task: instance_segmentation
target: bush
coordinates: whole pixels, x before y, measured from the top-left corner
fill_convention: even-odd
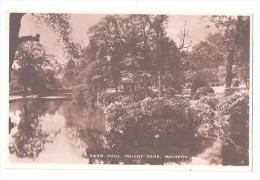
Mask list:
[[[177,137],[181,134],[185,134],[187,135],[190,130],[190,120],[188,114],[189,110],[189,106],[188,102],[182,99],[178,98],[172,99],[170,100],[162,98],[145,98],[143,101],[135,102],[128,104],[116,102],[108,106],[105,112],[108,132],[112,131],[110,130],[116,131],[124,137],[128,144],[131,144],[139,141],[141,146],[148,143],[154,143],[156,140],[156,138],[161,139],[165,138],[167,136],[171,136],[174,140],[174,135],[179,135],[175,137]]]
[[[132,92],[129,94],[129,96],[133,101],[139,101],[144,99],[145,97],[145,92],[140,90],[137,90]]]
[[[218,114],[220,117],[229,116],[229,121],[231,133],[239,134],[244,133],[245,129],[249,127],[249,94],[244,92],[237,92],[233,94],[228,96],[224,96],[224,97],[220,99],[220,103],[218,104],[216,108],[217,108]]]
[[[208,96],[204,96],[200,97],[199,102],[202,103],[209,105],[211,109],[216,110],[216,107],[219,102],[219,97],[218,97],[215,95],[206,95]]]
[[[225,91],[225,95],[228,96],[234,94],[234,93],[239,91],[240,89],[241,88],[233,87],[229,87],[231,88],[226,88]]]
[[[214,93],[214,90],[210,87],[200,87],[202,88],[198,88],[195,94],[192,94],[192,98],[196,100],[200,99],[200,98],[209,94],[210,93]]]
[[[208,95],[210,93],[214,93],[214,90],[210,87],[200,87],[202,88],[198,88],[196,92],[197,94],[202,95]]]
[[[211,139],[215,138],[214,137],[214,131],[215,127],[214,125],[215,117],[215,113],[214,111],[209,104],[200,101],[196,101],[192,103],[191,102],[190,111],[191,109],[191,114],[193,121],[193,125],[195,129],[195,135],[199,137]]]
[[[249,135],[249,94],[244,92],[235,92],[234,94],[224,97],[220,99],[220,103],[216,107],[218,114],[218,120],[217,124],[220,130],[216,133],[219,139],[224,143],[222,155],[223,157],[223,164],[226,165],[232,164],[233,165],[248,165],[249,159],[248,161]]]
[[[208,86],[204,81],[200,80],[195,80],[192,82],[191,89],[191,93],[195,93],[196,92],[198,88]]]
[[[171,96],[173,96],[177,93],[179,92],[175,89],[173,88],[168,88],[166,94],[166,95]]]

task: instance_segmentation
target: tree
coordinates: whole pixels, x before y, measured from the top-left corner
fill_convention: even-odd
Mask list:
[[[118,86],[121,80],[122,74],[120,70],[121,68],[121,61],[122,63],[125,47],[125,40],[124,33],[122,28],[124,25],[124,19],[119,16],[106,16],[97,24],[90,28],[88,33],[90,36],[90,41],[94,44],[98,46],[98,50],[96,53],[96,60],[101,61],[106,61],[108,75],[110,82],[109,84],[113,85],[117,92],[118,90]]]
[[[224,60],[223,62],[224,56],[220,53],[216,53],[215,47],[211,45],[213,44],[212,39],[209,38],[204,41],[202,41],[192,47],[192,51],[190,52],[189,53],[188,57],[190,65],[190,68],[193,73],[193,75],[192,80],[196,79],[196,78],[204,81],[209,83],[212,82],[220,81],[221,80],[217,78],[217,75],[219,70],[219,66],[224,65]]]
[[[153,52],[152,48],[153,46],[153,42],[152,38],[153,34],[152,28],[147,20],[147,15],[131,15],[125,17],[125,18],[129,25],[128,26],[127,31],[125,31],[125,35],[127,38],[126,45],[126,49],[127,49],[123,64],[124,73],[123,75],[124,79],[123,80],[125,84],[131,84],[136,86],[140,85],[144,88],[145,96],[148,97],[148,87],[152,84],[153,64],[153,58],[152,56]]]
[[[67,86],[74,85],[72,84],[76,83],[74,78],[75,78],[76,65],[74,61],[73,60],[69,60],[65,67],[64,72],[63,78],[65,81],[64,85]]]
[[[70,55],[74,57],[78,57],[78,52],[76,44],[72,42],[70,38],[71,28],[69,23],[70,15],[66,14],[47,13],[49,14],[32,14],[32,15],[38,23],[42,24],[44,23],[54,31],[60,34],[60,40],[65,43],[65,48]],[[9,38],[9,82],[10,80],[11,74],[13,63],[14,63],[15,53],[20,44],[27,41],[34,41],[39,42],[40,40],[40,36],[41,35],[37,34],[34,36],[27,36],[19,37],[19,33],[21,25],[21,23],[22,17],[27,13],[10,13],[10,18],[9,31],[10,29]]]
[[[164,56],[163,52],[164,44],[164,40],[166,36],[166,31],[165,31],[168,18],[168,16],[162,15],[157,15],[153,17],[147,16],[146,15],[148,23],[149,22],[155,33],[155,37],[154,38],[156,45],[156,61],[158,82],[159,92],[159,97],[162,97],[163,93],[163,81],[162,83],[163,75],[162,68],[164,61]]]
[[[218,29],[218,33],[214,34],[216,35],[211,36],[211,38],[215,39],[215,43],[216,47],[220,51],[225,54],[226,60],[225,86],[226,88],[231,87],[233,76],[234,78],[233,68],[234,63],[235,65],[235,58],[237,55],[237,53],[245,51],[248,53],[243,53],[246,57],[244,61],[249,62],[249,41],[250,33],[248,29],[250,29],[249,26],[249,17],[239,16],[235,17],[229,16],[211,16],[210,21],[214,23],[216,28]],[[238,59],[240,59],[244,56],[240,56],[240,58]]]
[[[17,48],[15,59],[15,63],[17,64],[17,68],[18,76],[20,81],[23,85],[25,93],[25,96],[28,88],[35,92],[41,92],[47,89],[47,84],[52,84],[53,86],[53,83],[47,83],[54,80],[53,79],[54,74],[51,74],[49,70],[53,68],[53,62],[50,60],[54,60],[49,56],[48,56],[44,50],[44,49],[40,43],[32,41],[28,41],[23,43]]]

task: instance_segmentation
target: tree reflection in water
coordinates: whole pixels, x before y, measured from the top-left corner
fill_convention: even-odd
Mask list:
[[[40,153],[44,150],[44,146],[46,142],[52,142],[53,140],[53,136],[49,136],[52,135],[56,136],[58,132],[51,131],[47,132],[42,129],[41,120],[41,116],[46,113],[49,109],[55,107],[53,106],[46,106],[46,104],[42,102],[36,101],[34,101],[24,100],[22,104],[23,105],[21,109],[20,120],[17,128],[18,132],[13,135],[12,136],[14,140],[15,141],[9,144],[9,149],[10,153],[15,153],[18,157],[25,158],[33,158],[33,159],[37,158]],[[56,110],[58,107],[56,104],[55,106]]]
[[[89,164],[95,164],[99,163],[108,164],[162,164],[173,163],[178,164],[191,162],[192,158],[211,146],[211,142],[207,140],[195,137],[193,131],[185,132],[179,132],[176,134],[169,132],[159,137],[150,136],[145,134],[147,131],[137,126],[143,126],[140,123],[125,130],[123,135],[115,131],[106,132],[104,111],[94,106],[83,106],[67,101],[55,101],[24,101],[18,105],[14,104],[12,108],[19,109],[20,115],[20,120],[17,126],[17,132],[13,131],[13,141],[9,146],[10,152],[21,158],[37,158],[44,149],[46,142],[52,143],[58,133],[70,143],[71,147],[75,150],[74,154],[80,154],[82,158],[87,159]],[[55,126],[52,121],[47,114],[55,115],[58,112],[65,120],[57,127],[46,130],[45,125],[51,126]],[[144,158],[126,158],[125,155],[144,155]],[[165,158],[165,155],[172,156],[181,155],[185,155],[185,158]],[[161,158],[147,158],[146,155],[159,155]],[[100,154],[104,157],[90,157],[91,154]],[[119,155],[120,158],[109,157],[106,155]]]
[[[83,106],[69,102],[63,104],[63,112],[65,119],[66,134],[70,141],[72,147],[80,152],[83,158],[88,158],[88,151],[90,150],[96,152],[102,152],[105,147],[104,137],[105,129],[105,123],[103,111],[93,106]],[[93,163],[91,159],[89,159],[89,163]]]

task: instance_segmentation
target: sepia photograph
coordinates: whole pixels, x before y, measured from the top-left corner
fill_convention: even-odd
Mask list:
[[[12,164],[24,163],[43,164],[51,163],[72,164],[147,165],[170,165],[174,166],[191,165],[222,166],[249,166],[251,161],[250,150],[251,143],[250,92],[251,20],[251,15],[210,14],[194,15],[138,14],[93,14],[9,12],[9,120],[8,161]]]

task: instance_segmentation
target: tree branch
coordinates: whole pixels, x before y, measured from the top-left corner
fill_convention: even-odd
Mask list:
[[[20,38],[19,39],[19,45],[18,46],[22,43],[26,41],[34,41],[39,42],[40,40],[40,36],[41,35],[37,34],[34,36],[23,36]]]
[[[185,17],[184,27],[182,33],[181,31],[179,36],[178,34],[179,40],[180,38],[181,45],[179,46],[179,50],[187,48],[186,49],[188,49],[190,47],[191,47],[192,42],[191,40],[189,44],[185,46],[185,41],[186,37],[189,37],[188,33],[190,32],[186,30],[187,19]]]

